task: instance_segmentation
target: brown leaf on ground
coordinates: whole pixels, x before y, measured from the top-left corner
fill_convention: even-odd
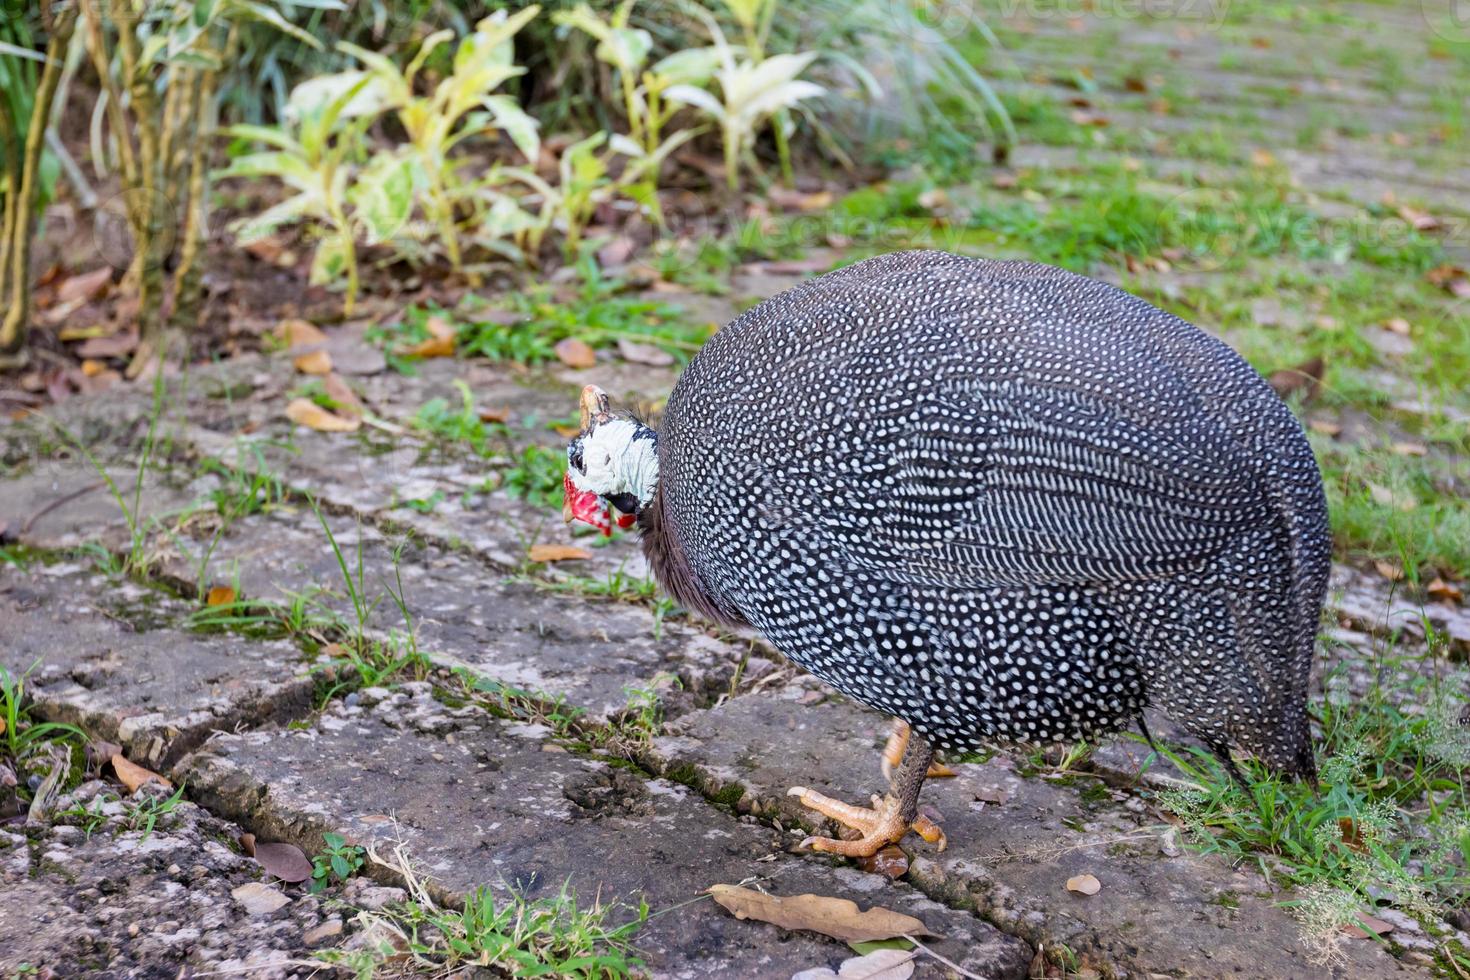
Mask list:
[[[1282,399],[1301,392],[1304,400],[1310,401],[1319,393],[1325,370],[1325,360],[1319,356],[1295,366],[1273,372],[1268,378],[1268,382]]]
[[[567,366],[576,369],[585,369],[594,366],[596,359],[595,353],[591,347],[583,341],[573,338],[566,338],[555,345],[554,351],[558,359]]]
[[[1276,165],[1277,161],[1274,155],[1268,150],[1261,148],[1256,148],[1251,151],[1250,156],[1251,165],[1257,168],[1263,169],[1272,167]]]
[[[1391,332],[1403,336],[1408,336],[1411,332],[1411,324],[1405,319],[1401,317],[1394,317],[1384,322],[1383,328]]]
[[[1374,567],[1381,576],[1390,581],[1398,582],[1404,579],[1405,574],[1401,566],[1395,563],[1385,560],[1374,560]]]
[[[424,324],[431,337],[397,352],[402,355],[428,358],[441,357],[453,357],[456,346],[456,336],[454,328],[441,317],[431,315]]]
[[[847,942],[862,942],[894,938],[905,935],[933,935],[920,919],[879,907],[861,911],[854,901],[810,894],[781,897],[733,885],[717,884],[707,890],[715,901],[739,919],[757,919],[786,929],[812,931]]]
[[[237,591],[231,586],[214,586],[209,589],[206,598],[206,605],[210,607],[229,605],[233,604],[237,598]]]
[[[857,862],[859,868],[868,873],[879,874],[891,880],[901,878],[909,868],[909,857],[895,844],[889,844],[870,856],[860,857]]]
[[[503,424],[507,422],[509,417],[510,411],[509,406],[502,406],[498,407],[482,407],[479,411],[479,417],[482,422]]]
[[[1391,444],[1391,451],[1398,455],[1421,457],[1426,456],[1428,452],[1428,448],[1425,444],[1411,441],[1396,441]]]
[[[86,301],[94,299],[102,295],[111,283],[113,269],[109,266],[104,266],[90,272],[73,275],[59,285],[56,292],[57,303],[67,303],[79,300]]]
[[[794,974],[790,980],[906,980],[913,975],[918,951],[911,949],[884,948],[844,960],[836,972],[826,967],[811,968]]]
[[[532,546],[528,552],[529,559],[533,562],[551,562],[587,559],[592,557],[591,551],[574,546],[551,544],[538,544]]]
[[[325,334],[311,322],[298,318],[286,318],[278,323],[275,331],[276,337],[290,348],[306,347],[325,343],[327,339]]]
[[[1372,500],[1379,505],[1402,511],[1412,511],[1418,506],[1418,502],[1411,494],[1388,487],[1368,480],[1366,484]]]
[[[1101,883],[1093,874],[1082,874],[1068,879],[1065,886],[1068,891],[1087,896],[1096,895],[1101,889]]]
[[[116,775],[130,794],[135,792],[143,785],[151,781],[157,781],[167,788],[172,789],[173,785],[168,779],[154,772],[132,762],[120,753],[113,756],[111,761]]]
[[[255,844],[255,860],[271,875],[287,882],[299,882],[310,878],[312,873],[312,865],[300,848],[290,843],[277,842]]]
[[[139,335],[133,331],[123,331],[104,336],[97,336],[88,339],[73,351],[77,357],[95,359],[105,359],[125,357],[130,354],[138,347]]]
[[[349,415],[362,415],[365,409],[362,403],[350,386],[336,372],[326,374],[322,381],[326,393],[337,405],[339,411]]]
[[[1433,285],[1461,298],[1470,296],[1470,280],[1464,268],[1450,264],[1445,264],[1432,269],[1426,273],[1426,279]]]
[[[121,745],[103,740],[95,740],[88,743],[85,749],[85,755],[89,768],[98,772],[116,756],[122,752]]]
[[[1427,585],[1426,590],[1430,596],[1440,600],[1459,603],[1463,601],[1463,591],[1459,585],[1447,582],[1440,577],[1436,577]]]
[[[1350,817],[1339,817],[1338,822],[1340,836],[1343,844],[1353,851],[1362,854],[1367,854],[1367,847],[1357,823]]]
[[[357,430],[361,425],[361,420],[355,417],[344,418],[327,411],[308,399],[298,398],[290,402],[285,414],[293,422],[321,432],[349,432]]]
[[[333,368],[331,356],[326,350],[316,349],[297,356],[293,359],[293,366],[299,372],[304,374],[320,376],[329,374]]]
[[[1359,925],[1345,924],[1341,927],[1343,932],[1354,938],[1366,939],[1371,938],[1369,932],[1364,930],[1370,930],[1380,936],[1390,932],[1394,929],[1392,924],[1359,910],[1356,914]]]
[[[1311,430],[1328,436],[1334,437],[1341,434],[1343,427],[1339,422],[1327,419],[1311,419],[1308,424]]]
[[[1425,212],[1404,205],[1399,207],[1397,213],[1408,224],[1417,231],[1431,231],[1442,227],[1439,219]]]
[[[654,345],[635,342],[622,337],[617,344],[619,353],[626,361],[652,366],[669,366],[675,363],[675,358],[666,351]]]
[[[254,834],[246,832],[241,834],[238,839],[241,849],[247,857],[255,857],[256,838]]]

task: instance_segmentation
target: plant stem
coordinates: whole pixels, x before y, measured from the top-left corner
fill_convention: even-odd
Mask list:
[[[65,53],[75,26],[76,11],[69,7],[53,12],[51,36],[47,46],[47,58],[32,108],[14,210],[7,204],[7,221],[5,229],[9,242],[6,257],[9,261],[10,303],[0,328],[0,363],[13,359],[20,361],[29,324],[30,308],[30,264],[33,218],[38,192],[38,180],[41,156],[52,101],[62,73]]]

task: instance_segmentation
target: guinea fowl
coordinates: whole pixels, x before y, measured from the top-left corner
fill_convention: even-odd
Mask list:
[[[720,623],[755,626],[788,658],[849,697],[900,720],[888,759],[903,755],[886,797],[863,809],[796,787],[805,805],[861,832],[861,840],[807,839],[813,849],[867,855],[913,829],[944,846],[937,827],[917,816],[918,794],[937,749],[965,752],[990,741],[1090,740],[1141,721],[1144,707],[1156,707],[1210,747],[1234,773],[1231,745],[1250,751],[1273,768],[1310,779],[1315,772],[1306,707],[1307,680],[1328,573],[1330,545],[1320,473],[1295,416],[1242,357],[1192,325],[1110,285],[1049,266],[924,252],[886,254],[809,281],[752,308],[718,332],[690,362],[670,396],[658,432],[636,418],[611,413],[606,395],[591,385],[583,393],[582,433],[568,446],[565,516],[601,526],[638,524],[653,574],[675,601]]]

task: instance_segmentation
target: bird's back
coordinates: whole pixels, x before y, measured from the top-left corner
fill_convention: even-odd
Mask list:
[[[1122,715],[1140,698],[1167,704],[1174,689],[1177,713],[1202,712],[1201,697],[1224,703],[1248,697],[1270,701],[1261,726],[1294,730],[1251,746],[1289,768],[1306,731],[1300,711],[1328,566],[1325,508],[1316,465],[1298,423],[1261,378],[1229,348],[1185,322],[1102,282],[1033,263],[981,261],[935,252],[908,252],[872,259],[805,283],[752,309],[721,330],[692,361],[670,398],[660,437],[661,494],[701,581],[793,657],[857,698],[897,713],[951,685],[949,713],[966,713],[965,684],[993,683],[1015,665],[968,664],[954,655],[986,621],[971,616],[979,598],[1024,609],[1039,601],[1054,615],[1118,623],[1106,671],[1138,672],[1140,695],[1119,700]],[[1179,633],[1139,625],[1182,592],[1204,595],[1198,616],[1224,621],[1236,643],[1218,683],[1204,685],[1158,645],[1179,643]],[[881,645],[890,630],[916,629],[921,657]],[[856,638],[830,627],[838,615]],[[1073,645],[1098,632],[1081,627]]]

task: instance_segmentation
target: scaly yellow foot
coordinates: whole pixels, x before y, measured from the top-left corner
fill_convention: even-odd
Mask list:
[[[803,840],[801,846],[851,857],[869,857],[888,844],[899,842],[911,828],[928,842],[937,844],[939,850],[943,850],[947,842],[942,830],[926,816],[917,816],[910,822],[902,818],[903,803],[891,794],[881,798],[876,795],[872,797],[872,808],[863,808],[837,800],[803,787],[792,787],[787,794],[800,797],[803,805],[864,834],[861,839],[852,841],[812,836]]]
[[[901,762],[910,738],[910,726],[902,720],[895,718],[892,724],[892,729],[882,755],[881,770],[885,779],[891,780],[894,772]],[[945,765],[937,761],[932,761],[927,769],[926,778],[938,778],[955,777],[957,773]]]

